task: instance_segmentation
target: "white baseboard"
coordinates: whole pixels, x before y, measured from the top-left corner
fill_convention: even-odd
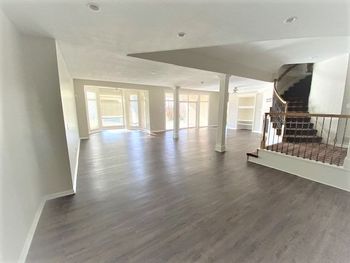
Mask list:
[[[31,225],[27,234],[27,236],[22,249],[18,262],[21,263],[25,263],[34,235],[41,215],[46,202],[46,201],[65,196],[72,195],[75,193],[73,189],[65,191],[47,195],[43,197],[39,205],[35,214]]]
[[[85,140],[90,138],[89,137],[80,137],[81,140]]]
[[[164,132],[167,130],[151,130],[151,133],[157,133]]]
[[[33,238],[43,209],[46,201],[45,198],[43,198],[40,203],[34,216],[33,222],[32,223],[27,234],[27,236],[22,249],[18,262],[21,263],[25,263],[30,247]]]
[[[50,194],[45,196],[44,199],[46,201],[54,199],[61,197],[72,195],[76,194],[74,193],[76,192],[72,189],[66,191]]]
[[[76,192],[77,183],[78,169],[79,162],[80,148],[80,141],[79,139],[78,149],[77,147],[76,162],[75,169],[73,177],[73,188],[75,194]]]

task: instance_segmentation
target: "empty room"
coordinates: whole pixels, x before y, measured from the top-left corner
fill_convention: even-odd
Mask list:
[[[239,0],[127,0],[0,0],[1,56],[0,79],[0,170],[1,185],[0,262],[10,263],[17,262],[142,262],[333,263],[350,263],[350,2],[346,0],[275,1]]]

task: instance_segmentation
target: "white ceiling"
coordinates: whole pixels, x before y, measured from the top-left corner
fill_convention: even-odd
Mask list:
[[[348,0],[300,0],[296,1],[286,0],[234,0],[230,1],[206,0],[94,0],[102,9],[98,12],[93,12],[87,8],[87,0],[0,0],[3,9],[16,25],[27,33],[52,37],[58,40],[59,45],[72,76],[78,78],[169,86],[179,85],[187,88],[216,89],[218,81],[216,73],[155,62],[127,56],[128,54],[180,49],[207,47],[195,50],[197,56],[201,55],[211,59],[225,62],[224,66],[231,67],[231,61],[235,67],[247,65],[255,70],[260,69],[260,79],[267,80],[276,66],[287,61],[308,62],[314,54],[308,54],[325,39],[330,43],[317,50],[317,59],[322,59],[349,51],[347,38],[350,34],[350,4]],[[235,77],[231,81],[238,86],[255,86],[262,83],[252,80]],[[289,16],[298,16],[298,20],[292,24],[282,23]],[[183,39],[176,35],[181,31],[187,32]],[[299,49],[293,50],[293,42],[299,44]],[[206,69],[218,72],[223,71],[206,67]],[[241,76],[247,76],[237,71]]]

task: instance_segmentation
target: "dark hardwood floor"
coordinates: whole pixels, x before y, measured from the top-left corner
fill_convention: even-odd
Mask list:
[[[214,152],[215,138],[215,128],[182,130],[178,141],[173,141],[171,132],[152,136],[137,131],[128,133],[115,131],[92,135],[90,140],[82,142],[79,169],[77,195],[47,201],[28,256],[28,262],[222,262],[259,262],[270,263],[279,262],[318,263],[329,262],[350,263],[350,194],[346,192],[265,167],[246,162],[246,152],[255,150],[259,142],[259,136],[245,131],[229,131],[227,152],[223,154]]]

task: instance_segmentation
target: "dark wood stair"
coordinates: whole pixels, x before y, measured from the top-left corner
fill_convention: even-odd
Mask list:
[[[287,117],[286,122],[283,139],[283,142],[300,143],[308,142],[313,143],[318,143],[322,141],[322,137],[317,136],[317,130],[312,122],[311,117]],[[311,85],[312,76],[309,75],[296,83],[285,92],[282,97],[288,104],[287,113],[308,113],[308,101]]]

